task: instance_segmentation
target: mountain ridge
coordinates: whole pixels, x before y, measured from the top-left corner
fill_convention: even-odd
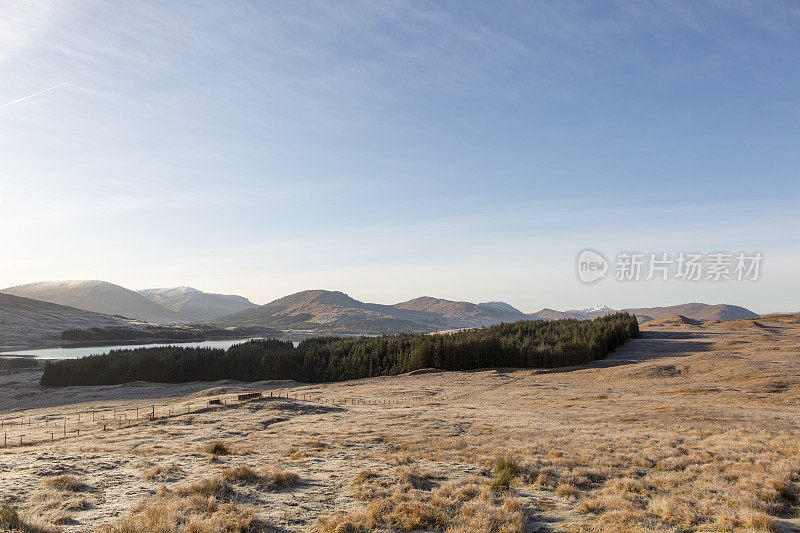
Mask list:
[[[64,280],[62,281],[45,281],[10,287],[0,290],[3,293],[66,306],[102,314],[123,316],[127,318],[158,322],[175,322],[179,321],[176,313],[152,301],[136,292],[118,285],[99,280]]]
[[[187,286],[147,289],[136,291],[98,280],[41,282],[2,289],[1,293],[96,313],[165,324],[195,322],[227,327],[256,326],[306,335],[332,334],[373,335],[406,332],[424,333],[465,328],[479,328],[499,323],[523,320],[593,319],[618,311],[604,305],[563,311],[545,308],[533,313],[524,313],[507,303],[498,301],[477,303],[422,296],[394,304],[361,302],[341,291],[318,289],[300,291],[258,306],[242,296],[207,293]],[[753,318],[759,316],[746,308],[729,304],[706,304],[695,302],[671,306],[622,309],[636,315],[640,322],[681,315],[693,320],[715,320]],[[41,316],[44,331],[51,331],[53,325]]]
[[[186,321],[207,321],[257,306],[245,297],[237,295],[227,294],[207,293],[189,286],[179,286],[177,287],[155,288],[137,290],[136,292],[156,303],[176,313],[179,320]]]
[[[607,306],[597,306],[583,310],[559,311],[547,308],[534,313],[525,314],[513,308],[509,310],[503,306],[448,300],[427,296],[423,296],[392,305],[361,302],[340,291],[316,289],[291,294],[264,305],[213,320],[217,325],[255,325],[322,334],[376,334],[405,332],[429,332],[453,329],[483,327],[501,322],[524,320],[591,319],[622,311],[632,312],[642,322],[681,314],[692,320],[715,320],[729,318],[752,318],[758,315],[742,307],[728,304],[708,304],[694,303],[672,306],[615,310]]]
[[[4,293],[0,293],[0,345],[6,348],[19,347],[29,347],[39,345],[60,343],[61,335],[65,330],[130,326],[127,321],[111,316],[65,306]]]

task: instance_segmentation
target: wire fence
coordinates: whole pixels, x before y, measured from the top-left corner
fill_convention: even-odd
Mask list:
[[[218,395],[201,400],[191,399],[166,404],[140,403],[56,413],[14,417],[0,420],[1,443],[3,448],[29,446],[144,425],[160,420],[223,409],[256,400],[271,399],[283,399],[311,403],[344,406],[366,406],[387,407],[415,402],[455,400],[471,395],[464,393],[444,397],[416,396],[385,398],[369,398],[354,396],[330,397],[308,392],[284,392],[272,390],[268,391],[241,391]]]

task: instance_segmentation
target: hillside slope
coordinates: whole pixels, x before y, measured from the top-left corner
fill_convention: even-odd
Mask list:
[[[638,317],[642,318],[646,317],[653,320],[657,320],[679,315],[695,320],[718,320],[755,318],[759,315],[743,307],[727,304],[720,304],[688,303],[671,306],[629,309]]]
[[[175,312],[179,320],[190,321],[201,321],[210,320],[240,311],[258,307],[243,296],[206,293],[190,287],[180,287],[143,289],[136,292],[164,307]]]
[[[720,304],[688,303],[670,306],[641,308],[628,308],[623,310],[633,313],[642,322],[667,318],[679,315],[692,320],[717,320],[755,318],[759,315],[743,307],[727,304]],[[592,319],[616,312],[618,312],[610,308],[599,306],[591,309],[559,311],[545,308],[537,312],[525,315],[529,319],[555,320],[562,319]]]
[[[424,296],[391,306],[397,309],[434,313],[440,316],[450,328],[479,327],[505,322],[514,322],[523,319],[524,315],[518,311],[511,311],[491,305],[481,304],[459,301],[453,301]]]
[[[59,343],[63,330],[74,329],[102,328],[113,326],[130,326],[127,322],[113,317],[65,306],[7,294],[0,293],[0,345],[6,348],[49,345]]]
[[[79,281],[49,281],[17,286],[3,289],[2,293],[63,305],[97,313],[112,315],[119,315],[129,318],[145,320],[153,322],[175,322],[180,320],[176,313],[154,302],[139,293],[111,283],[95,280],[81,280]]]
[[[339,291],[309,290],[289,295],[259,307],[242,311],[214,320],[215,324],[226,326],[237,325],[255,325],[318,333],[355,334],[376,334],[406,332],[429,332],[456,328],[481,327],[504,322],[513,322],[525,318],[522,313],[487,305],[452,301],[428,297],[422,297],[393,305],[360,302]]]
[[[315,290],[306,290],[284,297],[259,307],[242,311],[214,320],[213,323],[224,326],[240,325],[273,327],[283,329],[321,333],[360,334],[378,334],[403,331],[424,332],[447,327],[439,315],[432,313],[400,309],[385,305],[360,302],[339,291]]]

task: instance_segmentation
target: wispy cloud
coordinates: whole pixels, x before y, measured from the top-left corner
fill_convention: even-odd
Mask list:
[[[0,105],[0,109],[13,105],[32,98],[60,87],[69,83],[68,81],[65,81],[51,87],[47,88],[26,96],[19,98],[7,103]]]

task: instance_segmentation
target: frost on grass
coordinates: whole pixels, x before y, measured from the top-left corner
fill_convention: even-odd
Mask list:
[[[207,533],[222,531],[231,532],[246,532],[271,531],[270,525],[257,518],[253,506],[246,502],[253,494],[246,494],[240,490],[244,485],[256,491],[281,489],[296,485],[300,480],[297,474],[275,465],[256,470],[246,466],[236,466],[222,470],[218,475],[204,478],[172,488],[162,487],[156,495],[140,503],[131,513],[119,520],[101,527],[101,532],[114,533],[176,532]]]
[[[389,476],[381,476],[372,470],[363,470],[354,480],[355,496],[367,505],[363,508],[349,512],[339,511],[319,518],[316,525],[318,530],[327,533],[353,532],[382,528],[406,530],[445,530],[462,533],[477,531],[510,533],[523,531],[524,516],[518,501],[512,493],[498,494],[492,490],[490,479],[475,477],[457,482],[440,483],[436,476],[413,467],[399,466]]]

